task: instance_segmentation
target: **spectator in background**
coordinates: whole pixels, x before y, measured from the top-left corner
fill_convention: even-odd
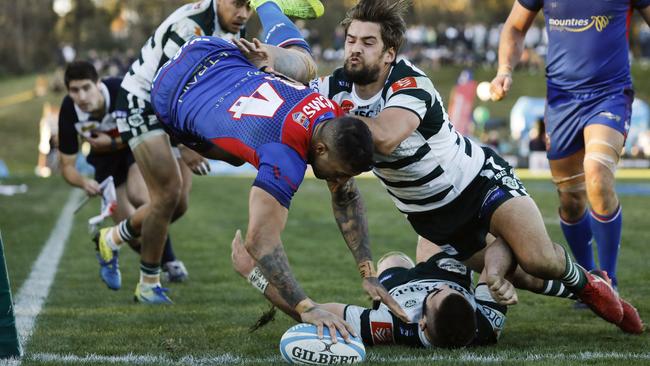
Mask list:
[[[37,165],[35,169],[35,173],[37,176],[45,178],[50,176],[57,167],[58,129],[58,119],[59,109],[53,106],[48,101],[43,104],[42,116],[39,122],[39,133],[38,156]]]

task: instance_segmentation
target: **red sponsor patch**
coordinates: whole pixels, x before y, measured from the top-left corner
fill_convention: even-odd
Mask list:
[[[354,104],[352,101],[348,100],[343,100],[340,105],[341,109],[347,114],[348,113],[354,108]]]
[[[371,321],[371,333],[374,345],[385,344],[389,344],[393,343],[393,337],[392,324],[387,322],[381,322]]]
[[[392,84],[391,88],[393,93],[403,89],[412,88],[416,88],[417,86],[417,82],[415,78],[413,77],[407,77],[399,80]]]

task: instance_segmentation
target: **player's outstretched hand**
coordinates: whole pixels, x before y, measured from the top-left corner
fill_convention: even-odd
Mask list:
[[[502,74],[498,74],[492,81],[490,85],[490,95],[492,101],[498,101],[502,99],[506,96],[510,89],[512,84],[512,76],[508,73],[504,73]]]
[[[82,188],[86,193],[87,195],[91,197],[96,196],[101,194],[101,190],[100,186],[98,182],[92,179],[85,179],[83,183],[83,187]]]
[[[380,301],[386,305],[390,310],[393,314],[400,318],[403,322],[409,323],[410,321],[407,314],[395,300],[388,292],[384,286],[379,282],[377,277],[365,277],[362,285],[365,291],[369,294],[373,301],[373,302]]]
[[[501,305],[513,305],[518,303],[518,297],[515,288],[512,283],[502,277],[498,276],[487,276],[486,281],[493,298]]]
[[[337,343],[336,332],[337,330],[346,343],[350,343],[350,334],[357,336],[353,328],[346,322],[338,316],[325,310],[316,304],[316,305],[300,314],[301,320],[306,323],[310,323],[317,326],[319,338],[323,338],[323,327],[327,325],[333,343]]]
[[[256,264],[254,260],[250,255],[244,246],[244,244],[240,230],[237,230],[235,236],[232,241],[231,246],[231,260],[234,270],[242,276],[242,277],[247,278],[252,271]]]
[[[258,68],[266,67],[269,72],[273,69],[274,61],[272,53],[268,51],[267,45],[264,44],[256,38],[251,42],[243,38],[238,39],[234,39],[233,42],[247,59]]]
[[[207,175],[210,171],[210,166],[207,160],[199,154],[189,148],[179,144],[179,150],[181,154],[181,158],[194,174],[199,175]]]

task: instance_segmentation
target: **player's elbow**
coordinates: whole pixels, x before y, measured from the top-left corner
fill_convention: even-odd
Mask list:
[[[391,155],[400,143],[402,141],[397,141],[389,136],[382,137],[373,135],[373,137],[375,148],[375,152],[384,155]]]

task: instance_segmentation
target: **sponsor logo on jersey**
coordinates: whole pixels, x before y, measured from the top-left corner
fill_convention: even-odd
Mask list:
[[[601,32],[609,25],[611,16],[598,15],[587,18],[573,18],[565,19],[549,18],[549,27],[551,31],[583,32],[595,27],[598,32]]]
[[[392,84],[391,89],[393,93],[394,93],[400,90],[411,88],[417,88],[417,82],[415,78],[413,77],[407,77],[399,80]]]
[[[509,176],[506,176],[502,178],[502,183],[509,188],[513,190],[519,189],[520,187],[518,183],[514,178]]]
[[[294,112],[296,113],[292,113],[292,117],[293,121],[297,123],[307,130],[309,129],[309,126],[310,122],[308,118],[304,113],[300,112]]]
[[[417,303],[414,299],[410,299],[404,303],[404,307],[406,308],[410,308],[416,305]]]
[[[343,100],[340,105],[342,110],[347,114],[348,113],[354,108],[354,103],[351,101],[347,99],[345,100]]]
[[[601,116],[614,121],[618,122],[622,119],[620,116],[607,111],[597,114],[599,115],[597,116]]]
[[[371,321],[371,333],[374,345],[383,344],[388,344],[393,342],[393,335],[392,324],[387,322],[383,322]]]
[[[437,261],[436,263],[439,268],[445,270],[449,272],[457,273],[463,275],[467,275],[467,268],[462,263],[455,259],[451,258],[444,258]]]
[[[313,98],[307,100],[310,100],[303,104],[302,102],[301,111],[304,113],[311,119],[317,115],[325,112],[335,110],[333,103],[325,97],[321,95],[318,95]]]

